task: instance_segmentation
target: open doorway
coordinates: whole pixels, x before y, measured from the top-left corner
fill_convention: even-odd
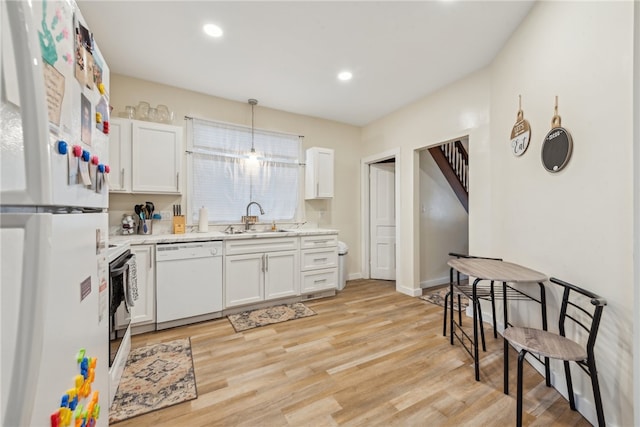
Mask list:
[[[397,250],[399,231],[399,227],[397,223],[399,204],[399,150],[394,150],[362,159],[362,221],[363,277],[387,280],[395,280],[398,254]]]
[[[468,218],[467,208],[468,204],[459,193],[459,187],[454,190],[453,186],[445,175],[452,172],[441,169],[451,165],[444,165],[447,156],[445,152],[459,149],[464,150],[464,156],[468,151],[468,138],[465,137],[443,143],[437,146],[418,150],[419,158],[419,237],[420,253],[420,287],[424,289],[448,283],[449,279],[449,269],[447,262],[450,258],[449,253],[454,252],[467,254],[469,249]],[[463,187],[468,199],[468,172],[464,170],[462,181],[467,180]],[[459,158],[451,163],[461,163]]]

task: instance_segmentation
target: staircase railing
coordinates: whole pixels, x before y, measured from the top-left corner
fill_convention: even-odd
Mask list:
[[[468,154],[461,141],[454,141],[435,147],[430,148],[429,151],[465,209],[468,213],[468,187],[469,183],[468,168]]]

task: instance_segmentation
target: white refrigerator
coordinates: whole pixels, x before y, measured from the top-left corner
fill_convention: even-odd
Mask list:
[[[108,298],[108,192],[109,70],[88,27],[73,0],[60,1],[2,1],[0,5],[1,56],[0,93],[0,289],[0,363],[0,422],[2,426],[21,426],[108,425]]]

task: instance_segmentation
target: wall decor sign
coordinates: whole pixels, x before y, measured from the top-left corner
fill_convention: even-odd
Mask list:
[[[511,136],[511,147],[512,151],[515,156],[521,156],[526,150],[529,144],[531,133],[531,129],[528,121],[524,119],[524,115],[521,106],[521,95],[519,95],[519,109],[517,115],[517,120],[512,129]]]
[[[554,173],[563,169],[566,165],[571,157],[573,144],[572,138],[569,132],[561,126],[561,118],[558,114],[558,98],[556,95],[555,100],[554,115],[552,119],[552,127],[545,137],[542,145],[541,156],[542,164],[547,171]]]

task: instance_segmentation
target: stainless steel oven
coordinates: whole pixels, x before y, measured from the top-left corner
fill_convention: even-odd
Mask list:
[[[115,359],[131,321],[131,315],[125,301],[125,289],[130,271],[130,262],[132,255],[129,248],[125,246],[119,247],[114,246],[109,257],[109,346],[109,368],[113,365]]]

